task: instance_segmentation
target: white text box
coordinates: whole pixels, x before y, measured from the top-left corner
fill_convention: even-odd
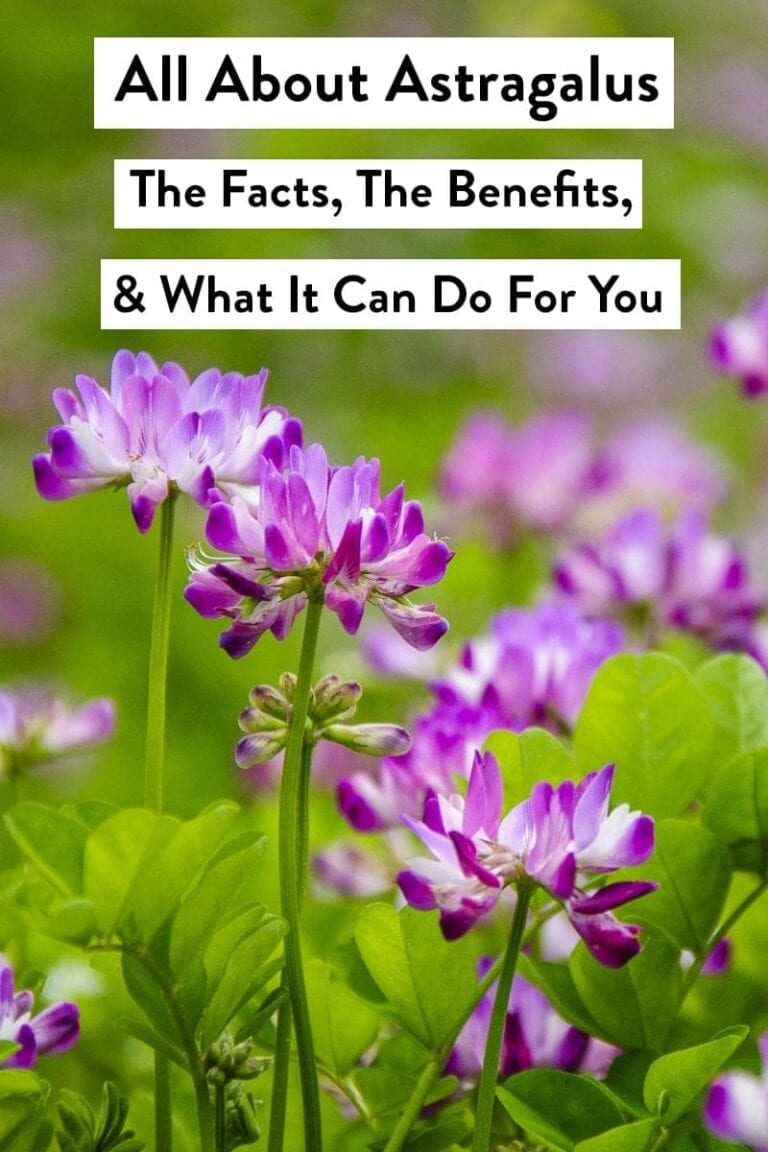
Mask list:
[[[103,329],[285,329],[308,330],[372,329],[449,330],[482,329],[676,329],[680,327],[680,261],[672,260],[109,260],[101,262],[101,325]]]

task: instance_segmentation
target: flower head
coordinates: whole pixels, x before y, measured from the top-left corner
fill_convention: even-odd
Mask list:
[[[408,755],[383,762],[374,774],[363,770],[342,780],[338,792],[340,808],[347,821],[360,831],[380,830],[399,821],[402,814],[415,815],[421,812],[428,792],[451,793],[455,776],[468,777],[475,751],[496,728],[518,731],[535,724],[558,730],[574,724],[594,674],[603,661],[624,647],[623,629],[616,621],[586,618],[574,603],[545,603],[532,610],[506,609],[493,618],[488,633],[466,643],[456,663],[431,685],[435,698],[429,711],[416,719],[413,728],[413,745]]]
[[[115,724],[114,705],[110,699],[96,698],[78,707],[70,707],[54,694],[41,691],[13,691],[0,689],[0,775],[14,775],[28,768],[60,760],[103,743],[111,737]]]
[[[587,422],[579,415],[568,411],[542,414],[517,427],[509,426],[495,413],[475,413],[466,420],[449,450],[442,467],[441,488],[445,497],[476,518],[480,516],[487,521],[495,540],[504,542],[521,527],[547,531],[560,527],[570,516],[585,491],[592,462],[591,436]]]
[[[337,615],[346,632],[356,634],[368,602],[376,604],[396,631],[416,649],[429,649],[448,628],[432,605],[415,605],[407,598],[413,590],[439,582],[453,554],[444,542],[427,537],[419,504],[404,500],[402,485],[381,497],[378,461],[359,458],[349,467],[329,467],[324,449],[316,443],[304,450],[292,446],[283,465],[264,458],[260,461],[255,485],[247,500],[235,497],[231,504],[215,503],[209,514],[205,533],[211,545],[227,555],[215,560],[195,558],[186,598],[204,617],[228,617],[234,622],[221,636],[222,647],[234,658],[247,653],[266,630],[283,639],[309,597],[322,600]]]
[[[40,1055],[66,1053],[76,1042],[79,1035],[79,1010],[75,1004],[63,1002],[54,1004],[37,1015],[32,1015],[34,1000],[32,992],[24,990],[15,993],[13,971],[4,957],[0,956],[0,1040],[11,1041],[20,1048],[0,1064],[0,1068],[32,1068]]]
[[[764,601],[752,586],[745,557],[731,540],[708,531],[702,517],[694,512],[681,516],[671,530],[666,528],[658,511],[640,508],[623,518],[599,540],[579,542],[564,554],[554,569],[555,582],[562,593],[577,602],[586,613],[606,613],[641,608],[656,627],[677,627],[696,634],[715,648],[752,649],[753,627]]]
[[[594,1038],[569,1024],[560,1017],[541,991],[516,973],[512,986],[501,1048],[499,1075],[502,1079],[532,1068],[555,1068],[567,1071],[604,1075],[613,1059],[619,1054],[619,1049]],[[492,985],[479,1002],[460,1034],[452,1050],[445,1068],[446,1074],[456,1075],[461,1081],[472,1082],[479,1077],[482,1067],[496,987]],[[483,957],[478,966],[478,977],[483,978],[490,968],[490,961]]]
[[[608,812],[613,771],[611,764],[578,782],[564,781],[556,787],[544,782],[536,783],[530,796],[501,819],[502,791],[500,771],[492,755],[475,757],[466,796],[432,797],[427,802],[422,822],[404,816],[404,821],[429,849],[433,858],[412,858],[397,880],[408,902],[420,909],[440,908],[442,933],[449,939],[460,936],[493,907],[504,885],[535,882],[564,906],[572,925],[594,957],[607,966],[620,967],[639,951],[639,928],[616,920],[613,910],[655,889],[650,882],[620,882],[589,890],[584,887],[598,876],[645,861],[653,850],[653,818],[633,811],[625,803]]]
[[[710,351],[713,364],[724,372],[740,379],[743,394],[748,397],[758,397],[768,391],[768,292],[764,292],[751,302],[743,313],[721,323],[713,329],[710,339]]]
[[[49,453],[36,456],[33,462],[38,493],[47,499],[58,500],[106,487],[126,485],[133,515],[140,532],[150,528],[156,508],[176,490],[186,492],[204,507],[228,498],[254,482],[258,462],[264,455],[280,463],[289,445],[301,443],[301,426],[281,409],[260,407],[267,375],[263,369],[256,375],[246,376],[209,369],[190,382],[180,365],[168,362],[159,368],[147,353],[132,354],[124,349],[114,356],[109,393],[87,375],[76,376],[79,397],[67,389],[55,389],[53,399],[62,421],[48,432]]]
[[[731,1071],[718,1078],[710,1087],[704,1110],[704,1119],[707,1126],[715,1135],[723,1139],[747,1145],[757,1152],[768,1152],[768,1033],[763,1033],[758,1042],[763,1066],[760,1077],[756,1077],[744,1071]]]

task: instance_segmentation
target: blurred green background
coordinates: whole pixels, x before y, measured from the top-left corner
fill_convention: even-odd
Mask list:
[[[630,334],[193,332],[126,334],[129,347],[182,363],[192,376],[209,365],[249,372],[269,366],[268,398],[303,418],[307,440],[321,439],[338,463],[360,454],[381,457],[387,488],[403,479],[443,529],[433,485],[439,461],[463,414],[475,406],[496,407],[511,418],[559,405],[588,409],[601,429],[633,416],[668,411],[723,453],[754,495],[731,502],[727,527],[739,526],[761,496],[761,424],[706,364],[707,327],[719,316],[730,314],[768,279],[768,11],[765,0],[709,0],[430,0],[426,3],[318,0],[199,1],[195,6],[110,0],[33,0],[5,9],[0,95],[3,124],[0,175],[0,442],[2,555],[41,582],[43,624],[27,636],[2,636],[0,680],[41,675],[81,695],[108,694],[119,702],[117,738],[85,775],[28,782],[25,794],[53,799],[83,794],[131,804],[141,800],[147,642],[157,538],[136,533],[123,492],[46,505],[34,493],[29,462],[55,418],[49,392],[82,370],[104,382],[121,334],[99,332],[98,263],[102,257],[681,257],[684,277],[682,332]],[[669,132],[95,132],[92,127],[92,38],[97,35],[414,35],[673,35],[677,54],[677,129]],[[112,227],[112,159],[173,156],[264,157],[640,157],[644,162],[644,229],[636,232],[115,232]],[[174,611],[169,703],[168,806],[187,816],[218,795],[245,794],[231,762],[237,715],[253,682],[270,680],[295,664],[296,636],[281,646],[268,637],[243,662],[233,663],[216,647],[218,627],[197,617],[178,595]],[[535,545],[494,566],[482,544],[469,542],[461,547],[437,598],[452,627],[451,644],[482,628],[492,607],[522,601],[545,572]],[[331,619],[323,630],[321,670],[360,671],[355,645]],[[366,696],[366,717],[402,721],[415,702],[374,687]],[[185,502],[179,518],[176,582],[184,586],[183,546],[202,537],[202,515]],[[124,1053],[107,1057],[86,1039],[79,1073],[89,1085],[103,1063],[120,1066]],[[317,842],[342,833],[328,798],[319,800],[313,832]],[[350,914],[322,911],[324,949]],[[273,803],[256,797],[256,823],[272,827]],[[259,896],[275,902],[274,870],[267,861]]]

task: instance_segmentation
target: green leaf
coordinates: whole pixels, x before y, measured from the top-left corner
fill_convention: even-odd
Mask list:
[[[473,1118],[465,1104],[457,1103],[441,1109],[438,1115],[414,1129],[405,1146],[408,1152],[443,1152],[447,1149],[454,1149],[471,1134],[473,1127]]]
[[[202,1033],[203,1048],[216,1040],[238,1011],[279,969],[279,962],[268,963],[278,945],[285,935],[286,927],[284,921],[266,914],[256,931],[247,936],[231,951],[224,970],[212,991],[203,1016]],[[207,985],[211,989],[210,978]]]
[[[165,1034],[172,1045],[181,1049],[183,1042],[163,988],[147,970],[143,963],[129,953],[123,953],[121,958],[123,976],[127,990],[134,1001],[147,1017],[153,1028]]]
[[[494,754],[501,768],[505,793],[505,804],[507,808],[527,798],[536,782],[544,780],[555,784],[574,775],[575,765],[572,757],[563,745],[550,733],[542,729],[531,727],[518,734],[504,730],[493,732],[487,737],[483,747]]]
[[[660,1050],[677,1015],[681,993],[681,974],[678,950],[661,937],[646,933],[641,952],[620,969],[603,968],[589,953],[582,942],[572,953],[568,965],[577,991],[596,1024],[597,1034],[622,1049],[645,1048]]]
[[[88,831],[86,826],[54,809],[38,803],[29,802],[16,805],[5,817],[5,822],[14,840],[27,857],[63,896],[72,896],[81,893],[84,852]]]
[[[658,1131],[658,1122],[654,1119],[645,1119],[613,1129],[607,1130],[599,1135],[579,1142],[576,1147],[576,1152],[646,1152]]]
[[[703,823],[724,843],[730,847],[735,867],[765,875],[768,870],[768,746],[736,756],[719,775],[713,785],[703,812]]]
[[[170,941],[170,968],[178,976],[193,958],[203,951],[211,939],[218,924],[225,918],[245,879],[251,874],[263,852],[265,837],[246,833],[224,843],[206,867],[195,887],[185,898],[173,922]]]
[[[0,1065],[11,1056],[12,1056],[14,1052],[19,1051],[21,1046],[13,1041],[9,1040],[0,1040]]]
[[[695,1102],[698,1111],[698,1098],[722,1066],[739,1047],[750,1030],[746,1027],[737,1027],[725,1031],[706,1043],[674,1052],[661,1057],[652,1064],[645,1078],[643,1093],[645,1105],[650,1112],[656,1112],[660,1099],[664,1093],[666,1102],[659,1116],[667,1128],[688,1112]]]
[[[572,1152],[578,1143],[622,1124],[622,1114],[610,1096],[598,1082],[586,1077],[550,1069],[536,1069],[516,1074],[497,1090],[497,1096],[513,1120],[527,1133],[557,1152]]]
[[[717,747],[724,763],[737,753],[754,751],[768,743],[768,678],[763,670],[751,657],[740,654],[723,654],[706,663],[697,671],[696,680],[709,700],[717,730]]]
[[[90,835],[85,847],[84,882],[84,893],[94,905],[99,933],[109,937],[120,927],[127,929],[128,938],[137,938],[130,925],[123,924],[124,907],[130,906],[131,891],[135,884],[142,887],[147,863],[164,848],[180,822],[171,817],[160,816],[143,809],[126,809],[101,823]]]
[[[45,1106],[49,1090],[48,1084],[32,1072],[20,1069],[0,1070],[0,1152],[37,1152],[49,1142],[52,1129],[45,1117]]]
[[[318,1059],[333,1075],[342,1076],[349,1072],[372,1044],[379,1033],[380,1021],[378,1014],[364,1004],[341,982],[334,979],[331,968],[321,960],[313,960],[306,967],[305,972],[313,1035]]]
[[[609,660],[597,671],[577,724],[574,739],[577,762],[583,771],[595,770],[610,762],[616,765],[613,792],[613,802],[628,802],[632,807],[653,813],[657,818],[682,815],[700,793],[712,769],[714,727],[707,699],[684,667],[672,658],[655,652],[638,655],[623,654]]]
[[[237,804],[222,802],[209,808],[196,818],[177,826],[170,840],[161,851],[148,854],[141,867],[141,882],[134,886],[127,900],[121,919],[132,924],[133,935],[147,942],[176,909],[182,896],[192,884],[203,866],[213,855],[238,812]]]
[[[642,878],[658,881],[660,887],[637,906],[637,919],[660,928],[682,949],[687,949],[698,955],[702,953],[719,921],[732,877],[732,866],[729,852],[708,829],[680,820],[665,820],[657,823],[655,831],[655,848],[652,858],[642,866]]]
[[[518,970],[522,976],[541,990],[555,1009],[567,1020],[588,1034],[596,1034],[598,1026],[586,1008],[575,986],[572,976],[566,964],[540,961],[523,954],[518,958]]]
[[[477,997],[477,982],[475,974],[476,946],[469,937],[448,943],[440,935],[436,916],[406,907],[399,914],[390,905],[372,904],[363,911],[355,927],[355,940],[370,974],[387,999],[388,1012],[428,1048],[435,1050],[460,1025]]]

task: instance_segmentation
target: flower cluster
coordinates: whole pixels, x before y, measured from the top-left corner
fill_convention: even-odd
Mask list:
[[[517,427],[510,427],[495,413],[478,413],[470,416],[460,430],[443,463],[440,481],[441,491],[447,499],[475,515],[479,512],[487,518],[495,536],[508,540],[520,526],[543,530],[560,527],[569,517],[588,488],[592,458],[591,434],[587,422],[575,413],[566,412],[543,415]]]
[[[47,499],[59,500],[109,486],[126,487],[138,530],[146,532],[152,524],[156,508],[178,490],[189,494],[205,508],[254,484],[259,460],[264,457],[280,463],[289,447],[301,443],[301,425],[279,408],[261,408],[267,370],[248,376],[208,369],[191,382],[179,364],[165,363],[159,368],[146,352],[134,356],[123,349],[113,359],[109,393],[87,375],[76,376],[79,397],[67,389],[56,389],[52,398],[63,422],[48,433],[49,452],[35,457],[33,464],[38,492]]]
[[[229,504],[216,502],[209,513],[205,533],[210,544],[227,555],[215,560],[198,557],[185,595],[203,617],[232,619],[233,623],[222,635],[221,644],[232,657],[244,656],[267,630],[282,639],[309,598],[322,599],[349,633],[357,633],[367,603],[377,604],[395,630],[417,649],[431,648],[448,628],[432,605],[414,605],[408,598],[413,590],[439,582],[453,554],[444,542],[427,537],[419,503],[405,500],[402,485],[381,497],[378,461],[359,458],[350,466],[330,467],[323,447],[315,443],[303,451],[294,445],[282,465],[262,457],[258,463],[255,487],[247,500],[238,496]]]
[[[492,412],[471,414],[460,429],[443,462],[440,481],[442,494],[476,528],[478,520],[485,525],[494,544],[510,544],[520,529],[549,532],[608,525],[632,507],[648,504],[673,517],[688,508],[707,513],[722,497],[725,487],[724,468],[714,453],[689,439],[676,425],[659,421],[644,421],[622,427],[604,445],[596,444],[585,417],[566,411],[546,414],[514,427]]]
[[[503,794],[500,771],[492,754],[476,755],[465,796],[432,796],[426,803],[422,821],[405,816],[403,821],[421,839],[433,856],[412,858],[397,880],[408,903],[421,910],[439,909],[441,928],[446,939],[457,939],[494,907],[504,887],[532,880],[562,904],[573,927],[599,962],[610,967],[620,967],[639,951],[638,927],[617,921],[612,910],[655,889],[651,882],[618,882],[586,892],[584,885],[592,879],[623,867],[641,864],[652,854],[654,838],[653,819],[621,805],[608,814],[613,766],[588,775],[578,785],[566,780],[555,788],[544,782],[536,784],[530,797],[502,818]]]
[[[455,775],[468,777],[475,750],[494,729],[521,730],[534,724],[560,730],[573,726],[595,672],[605,660],[623,649],[623,630],[616,621],[586,618],[574,603],[544,603],[534,610],[507,609],[493,618],[488,634],[466,643],[456,664],[432,684],[435,698],[431,710],[414,721],[412,750],[405,756],[384,761],[375,775],[360,771],[341,781],[338,790],[339,807],[350,824],[361,831],[375,831],[398,822],[401,815],[420,812],[428,792],[451,793]]]
[[[715,327],[711,335],[710,348],[713,363],[724,372],[739,378],[744,396],[757,397],[768,391],[768,292],[764,292],[748,305],[745,312],[721,323]]]
[[[62,699],[51,693],[39,690],[13,691],[0,689],[0,776],[15,777],[28,768],[60,760],[101,744],[112,736],[115,721],[114,706],[110,699],[96,698],[78,707],[70,707]]]
[[[768,1033],[764,1033],[758,1042],[763,1066],[759,1078],[742,1071],[731,1071],[718,1078],[710,1087],[704,1110],[705,1122],[712,1132],[720,1138],[749,1146],[755,1152],[768,1152]]]
[[[40,1055],[64,1053],[77,1042],[79,1034],[79,1010],[75,1004],[63,1002],[54,1004],[37,1015],[32,1015],[34,999],[32,992],[25,990],[15,992],[13,971],[4,957],[0,956],[0,1041],[11,1041],[19,1048],[0,1064],[0,1068],[32,1068]]]
[[[554,1009],[541,991],[518,974],[514,978],[504,1030],[498,1075],[502,1079],[532,1068],[550,1067],[572,1072],[582,1072],[598,1076],[605,1075],[611,1062],[619,1053],[618,1049],[587,1034],[563,1020]],[[461,1032],[452,1050],[444,1073],[457,1076],[462,1083],[470,1083],[478,1078],[482,1067],[496,987],[495,983],[486,991]],[[478,978],[483,979],[491,967],[491,960],[484,958],[478,963]]]
[[[561,593],[577,602],[586,613],[634,612],[641,611],[653,631],[670,626],[693,632],[715,648],[753,650],[753,628],[764,603],[750,581],[746,560],[733,541],[709,532],[702,517],[695,513],[684,514],[670,530],[665,526],[658,511],[642,508],[621,519],[601,540],[580,542],[566,551],[555,567],[554,578]]]

